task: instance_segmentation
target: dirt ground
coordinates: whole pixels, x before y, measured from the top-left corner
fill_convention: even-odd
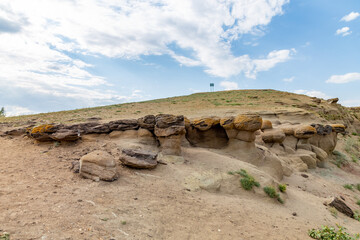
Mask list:
[[[289,184],[284,205],[256,193],[243,191],[239,185],[234,193],[210,192],[204,190],[190,191],[184,184],[185,179],[195,172],[202,172],[216,169],[229,170],[242,166],[242,161],[221,155],[208,149],[196,148],[184,148],[185,163],[160,165],[154,170],[135,170],[119,166],[120,179],[113,182],[95,182],[82,178],[70,170],[71,162],[79,159],[82,155],[95,149],[109,149],[115,144],[121,147],[123,142],[112,142],[108,139],[99,139],[94,142],[80,142],[73,144],[57,146],[53,144],[34,144],[31,140],[20,137],[1,137],[0,142],[0,230],[11,233],[11,239],[198,239],[300,239],[309,239],[307,233],[309,229],[338,223],[346,227],[352,233],[359,232],[360,222],[349,218],[340,213],[335,218],[323,203],[327,197],[341,194],[349,205],[356,209],[355,198],[360,196],[360,192],[353,192],[342,187],[345,183],[360,181],[358,174],[350,174],[333,166],[323,169],[317,169],[307,173],[309,178],[301,177],[300,173],[296,173],[286,178],[281,182]]]

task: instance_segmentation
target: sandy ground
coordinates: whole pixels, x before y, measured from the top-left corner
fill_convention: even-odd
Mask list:
[[[208,149],[188,148],[184,150],[185,163],[177,164],[160,165],[154,170],[135,170],[119,166],[120,179],[113,182],[95,182],[80,177],[69,169],[71,162],[94,149],[107,149],[115,144],[121,147],[122,142],[111,143],[106,139],[57,147],[52,144],[34,144],[30,139],[2,137],[0,141],[0,230],[11,233],[11,239],[169,239],[292,239],[311,239],[306,235],[309,229],[338,223],[347,227],[349,232],[359,232],[360,223],[341,214],[336,219],[322,203],[327,197],[341,194],[352,208],[359,209],[355,204],[356,197],[360,197],[360,192],[353,192],[342,187],[344,183],[360,181],[356,171],[353,175],[331,166],[327,169],[317,169],[308,173],[309,178],[302,178],[298,172],[281,181],[289,184],[283,205],[265,196],[242,190],[239,185],[233,194],[224,192],[190,191],[184,184],[186,178],[196,173],[219,169],[219,171],[232,170],[237,167],[243,166],[241,161],[217,153]]]

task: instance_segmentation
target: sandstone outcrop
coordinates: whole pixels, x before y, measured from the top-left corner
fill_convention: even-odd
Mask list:
[[[100,150],[97,150],[83,156],[80,160],[80,168],[79,172],[82,177],[91,179],[95,181],[103,180],[104,181],[112,181],[117,180],[118,176],[116,168],[116,162],[114,158],[108,153]]]
[[[185,133],[185,123],[183,115],[176,116],[168,114],[158,114],[155,119],[156,122],[154,132],[158,139],[160,143],[160,149],[163,155],[181,155],[181,145],[182,139]]]

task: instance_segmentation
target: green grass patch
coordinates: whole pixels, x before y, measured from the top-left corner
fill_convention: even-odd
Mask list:
[[[333,151],[333,153],[335,157],[334,161],[333,162],[337,167],[341,168],[343,166],[348,164],[349,162],[344,154],[338,151]]]
[[[233,172],[231,171],[228,172],[229,175],[234,175],[236,174],[241,176],[240,182],[243,189],[244,188],[246,190],[251,190],[254,186],[256,187],[260,187],[260,183],[256,181],[254,177],[247,173],[247,171],[243,169],[241,169],[241,170]]]
[[[355,187],[351,184],[347,184],[343,185],[344,188],[350,190],[354,191],[353,187]]]
[[[278,187],[280,192],[285,193],[287,188],[288,187],[284,184],[279,184],[279,186]]]
[[[308,234],[311,238],[321,240],[355,240],[360,239],[360,235],[356,234],[353,236],[346,232],[346,228],[341,226],[337,224],[337,230],[333,227],[323,226],[321,228],[317,229],[312,229],[308,231]]]
[[[263,188],[264,192],[271,198],[275,198],[276,199],[281,203],[283,204],[284,203],[280,196],[273,187],[272,187],[267,186]]]

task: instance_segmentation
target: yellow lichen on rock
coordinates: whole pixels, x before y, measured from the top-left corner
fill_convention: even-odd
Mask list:
[[[220,124],[223,128],[227,130],[235,128],[234,127],[234,117],[227,117],[225,118],[221,118],[220,120]]]
[[[262,124],[262,119],[260,116],[256,115],[239,115],[235,117],[234,121],[234,125],[236,129],[246,131],[255,131],[261,128]]]
[[[41,133],[45,133],[47,132],[54,127],[53,125],[45,124],[43,125],[42,125],[32,128],[30,133],[33,134]]]
[[[273,127],[272,126],[272,122],[269,120],[263,120],[262,123],[261,130],[272,129]]]
[[[342,124],[330,124],[331,128],[332,126],[332,131],[338,133],[345,133],[346,126]]]
[[[210,117],[208,118],[202,118],[193,120],[191,124],[192,125],[196,128],[202,131],[204,131],[208,130],[213,126],[220,123],[220,119],[216,117]]]
[[[296,138],[303,139],[309,138],[315,135],[317,132],[315,128],[311,126],[307,125],[297,127],[294,131],[294,135]]]

